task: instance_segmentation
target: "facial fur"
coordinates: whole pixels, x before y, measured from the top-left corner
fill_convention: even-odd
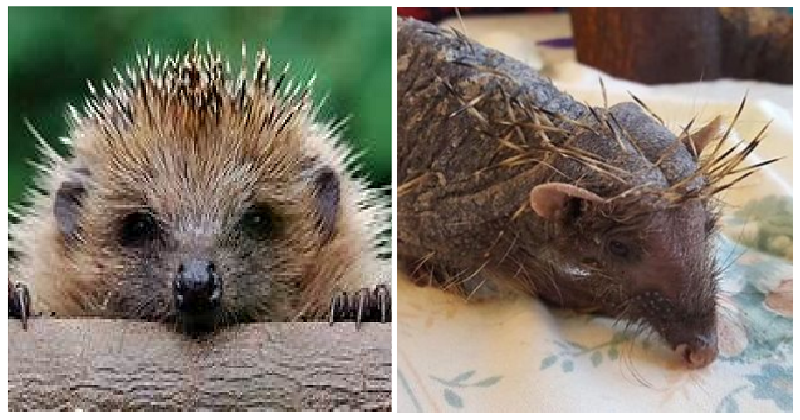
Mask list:
[[[579,187],[556,184],[545,184],[536,188],[531,197],[532,203],[539,216],[547,218],[553,248],[548,271],[553,281],[536,280],[531,287],[542,298],[556,305],[604,313],[658,333],[674,347],[687,344],[697,354],[702,348],[706,358],[716,354],[716,307],[718,271],[714,257],[714,235],[717,222],[717,213],[711,200],[691,199],[676,207],[662,198],[660,194],[630,193],[604,199]],[[536,258],[529,255],[521,258]]]

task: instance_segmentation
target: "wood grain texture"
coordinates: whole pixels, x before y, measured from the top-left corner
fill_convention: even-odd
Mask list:
[[[738,8],[622,8],[591,7],[570,9],[571,20],[578,61],[600,69],[614,76],[644,83],[671,83],[704,81],[725,78],[751,79],[788,84],[792,83],[792,66],[793,24],[791,15],[764,7]]]
[[[670,83],[716,79],[722,76],[721,61],[722,48],[719,32],[719,15],[714,8],[614,8],[590,7],[570,9],[576,52],[578,61],[600,69],[614,76],[644,83]]]
[[[351,322],[330,326],[326,323],[266,323],[242,325],[227,329],[209,338],[193,339],[178,334],[161,324],[122,320],[56,319],[32,320],[26,332],[16,320],[9,321],[8,398],[10,411],[37,410],[237,410],[289,411],[300,410],[391,410],[391,381],[392,347],[391,324],[368,323],[357,331]]]

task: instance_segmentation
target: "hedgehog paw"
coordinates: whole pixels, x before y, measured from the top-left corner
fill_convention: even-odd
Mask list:
[[[330,324],[341,321],[354,321],[358,329],[363,322],[391,322],[391,290],[385,285],[377,285],[372,290],[369,288],[363,288],[350,296],[346,292],[336,293],[331,300],[329,320]]]

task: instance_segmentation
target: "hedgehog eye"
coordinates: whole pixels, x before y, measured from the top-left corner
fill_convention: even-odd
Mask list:
[[[608,243],[608,249],[610,253],[616,256],[624,258],[628,256],[630,252],[628,245],[622,242],[613,240]]]
[[[159,231],[158,223],[150,212],[141,211],[129,214],[122,220],[122,224],[119,235],[121,245],[128,247],[140,246],[156,238]]]
[[[277,225],[277,218],[272,209],[266,206],[261,205],[254,206],[247,210],[240,220],[240,228],[247,234],[256,239],[263,240],[268,238],[275,232]]]

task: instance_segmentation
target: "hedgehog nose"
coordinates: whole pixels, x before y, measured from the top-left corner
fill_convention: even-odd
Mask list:
[[[716,330],[705,334],[700,334],[695,337],[686,344],[682,344],[676,347],[689,368],[694,369],[702,368],[707,366],[715,360],[719,350]]]
[[[214,263],[207,260],[193,259],[179,265],[177,274],[174,281],[174,295],[177,308],[184,312],[201,312],[219,306],[222,290],[221,281],[216,271]]]

